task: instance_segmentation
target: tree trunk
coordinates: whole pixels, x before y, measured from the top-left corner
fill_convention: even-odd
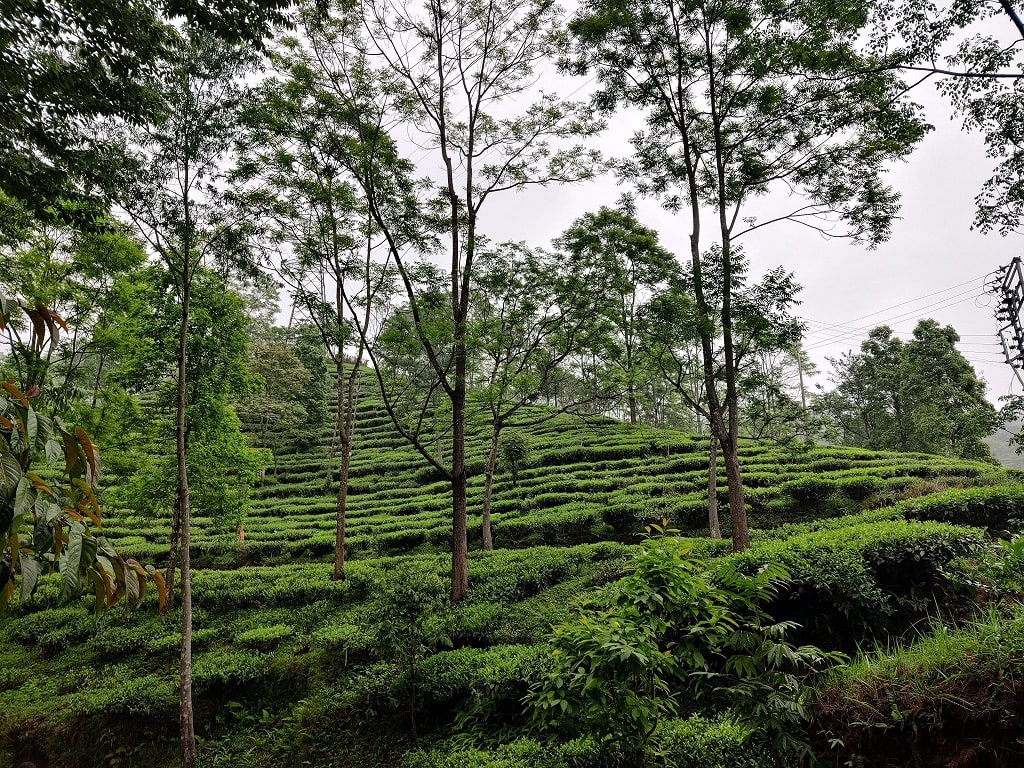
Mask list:
[[[717,484],[717,439],[712,435],[710,439],[708,493],[708,513],[710,537],[714,539],[722,539],[719,520],[718,511]]]
[[[163,613],[165,614],[174,608],[174,590],[175,576],[177,568],[181,529],[180,500],[180,490],[176,495],[172,513],[170,540],[170,547],[165,577],[167,599],[166,600]]]
[[[798,350],[795,356],[797,363],[799,381],[799,385],[801,401],[801,406],[804,411],[807,411],[806,397],[803,373],[802,358],[802,351]]]
[[[344,375],[344,362],[340,357],[337,363],[337,394],[336,425],[341,456],[336,502],[336,539],[332,580],[337,581],[344,579],[347,489],[352,445],[349,412],[351,405],[351,395],[346,391],[349,385]]]
[[[450,600],[453,605],[460,602],[468,595],[467,495],[467,473],[465,463],[465,419],[466,389],[465,384],[466,356],[465,341],[460,339],[456,341],[455,360],[455,380],[451,398],[452,406],[452,465],[453,525],[451,583]]]
[[[182,316],[179,334],[176,430],[177,471],[178,475],[178,503],[181,526],[180,566],[181,572],[182,629],[181,644],[179,722],[183,764],[184,768],[194,768],[197,759],[192,696],[192,612],[190,554],[190,501],[186,458],[185,401],[186,350],[190,301],[190,276],[187,264],[182,274]]]
[[[729,445],[723,445],[723,455],[728,486],[732,548],[735,553],[750,548],[750,540],[740,468],[736,443]]]
[[[501,426],[495,424],[492,428],[492,433],[489,452],[485,472],[484,497],[482,515],[482,528],[483,550],[488,551],[493,550],[493,543],[491,527],[491,509],[493,486],[493,480],[495,472],[498,446]]]
[[[347,486],[348,481],[351,455],[351,439],[345,439],[342,444],[341,463],[338,486],[336,504],[337,519],[336,524],[336,541],[334,561],[334,570],[331,578],[335,581],[343,579],[344,575],[346,552],[345,538],[346,534],[346,520]]]

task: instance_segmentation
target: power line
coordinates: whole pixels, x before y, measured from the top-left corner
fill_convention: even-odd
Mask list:
[[[899,308],[950,292],[985,278],[988,272],[954,285],[913,298],[908,299],[842,323],[836,323],[804,318],[812,326],[808,332],[808,336],[815,336],[819,339],[804,350],[818,349],[832,345],[853,341],[864,336],[872,329],[868,326],[857,326],[856,323],[865,319],[878,316]],[[944,309],[966,301],[974,293],[973,289],[949,296],[911,310],[898,313],[882,320],[876,321],[875,327],[897,323],[926,312]],[[894,335],[910,335],[904,331],[894,331]],[[988,334],[970,334],[975,337],[989,337]]]
[[[842,325],[848,325],[873,316],[887,312],[895,308],[956,289],[985,278],[989,273],[986,273],[949,287],[892,305],[849,321]]]
[[[976,289],[965,290],[950,296],[946,296],[934,302],[876,321],[871,326],[859,326],[853,325],[854,320],[847,323],[830,323],[823,321],[807,320],[822,327],[823,330],[832,330],[850,332],[865,332],[878,325],[898,322],[951,300],[976,295]],[[924,296],[887,308],[890,309],[910,303],[915,303],[929,297],[948,292],[962,286],[958,285]],[[871,315],[881,314],[887,310],[881,310]]]
[[[805,351],[856,340],[864,336],[871,329],[865,328],[860,330],[838,331],[833,335],[819,342],[805,347]],[[958,294],[945,300],[924,306],[912,312],[889,318],[893,321],[904,320],[913,315],[926,312],[932,312],[963,304],[971,298],[960,298],[963,294]],[[964,293],[974,295],[973,290]],[[888,325],[885,321],[879,325]]]

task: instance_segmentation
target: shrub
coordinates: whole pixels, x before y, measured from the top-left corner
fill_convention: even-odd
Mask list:
[[[350,622],[328,623],[311,634],[312,644],[334,653],[339,652],[344,653],[346,663],[349,654],[363,653],[371,649],[373,645],[373,638],[362,627]]]
[[[473,747],[457,747],[427,751],[417,750],[406,754],[402,760],[400,768],[604,768],[612,764],[601,760],[601,750],[594,742],[581,739],[555,747],[525,738],[519,738],[489,751]]]
[[[749,729],[739,724],[729,716],[712,719],[696,716],[686,719],[675,719],[666,721],[660,725],[654,736],[657,752],[663,757],[665,768],[770,768],[776,764],[767,749],[759,743]]]
[[[127,715],[144,715],[166,717],[176,710],[178,699],[173,681],[166,676],[157,674],[139,675],[137,671],[122,667],[114,670],[108,669],[103,677],[101,686],[83,691],[72,699],[71,705],[76,713],[83,715],[95,714],[108,716]]]
[[[837,486],[839,491],[848,498],[854,501],[863,501],[880,490],[882,485],[878,478],[868,475],[862,476],[840,478],[837,482]]]
[[[767,734],[777,757],[798,757],[808,750],[802,731],[808,687],[803,679],[818,666],[836,659],[811,647],[794,648],[785,639],[789,624],[773,624],[760,607],[786,575],[780,567],[768,566],[752,576],[745,576],[729,561],[705,576],[703,562],[693,556],[688,543],[671,537],[648,541],[635,561],[633,573],[605,588],[577,619],[553,628],[551,669],[532,690],[529,698],[535,721],[573,733],[586,733],[617,748],[630,763],[646,764],[655,747],[651,739],[659,723],[678,713],[680,701],[697,699],[713,687],[725,688],[733,708]]]
[[[496,720],[505,726],[519,718],[522,710],[520,703],[530,684],[536,680],[544,666],[548,650],[543,646],[507,645],[487,649],[463,648],[438,653],[422,661],[417,681],[425,708],[429,711],[444,712],[457,708],[456,720],[463,725],[469,722],[480,723]]]
[[[857,643],[869,638],[902,633],[925,614],[935,600],[944,600],[944,588],[950,583],[944,570],[953,559],[973,553],[981,544],[982,531],[933,522],[909,522],[901,520],[881,520],[797,534],[785,540],[756,542],[752,549],[726,558],[743,572],[751,573],[777,562],[789,571],[789,579],[768,608],[775,616],[800,623],[799,637],[823,646],[852,650]]]
[[[272,674],[268,666],[267,657],[249,651],[217,650],[197,657],[193,665],[193,680],[197,689],[209,692],[218,688],[241,687],[251,688],[256,683],[264,680]]]
[[[795,504],[815,508],[824,503],[837,489],[837,484],[835,480],[815,475],[811,475],[788,481],[782,484],[782,491],[792,499]]]
[[[239,645],[261,651],[268,651],[277,646],[281,641],[294,635],[293,627],[283,624],[274,624],[267,626],[254,628],[237,634],[234,639],[235,643]]]
[[[151,653],[177,652],[180,647],[181,639],[180,632],[152,637],[146,644]],[[193,651],[206,647],[221,634],[219,630],[211,628],[202,628],[193,630],[192,639]]]
[[[112,659],[129,654],[145,646],[152,630],[145,627],[128,627],[116,625],[102,627],[89,641],[89,645],[106,659]]]
[[[905,518],[916,520],[930,520],[986,528],[991,535],[1020,531],[1024,523],[1024,487],[983,487],[965,489],[952,489],[944,492],[902,502],[896,507]]]
[[[64,608],[49,609],[15,619],[11,624],[10,635],[13,640],[27,645],[39,647],[46,655],[53,655],[85,640],[95,632],[98,626],[97,620],[82,608],[69,606]]]

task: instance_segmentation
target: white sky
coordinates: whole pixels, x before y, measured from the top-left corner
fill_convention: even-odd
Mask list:
[[[799,314],[811,324],[804,345],[821,370],[816,380],[828,387],[826,358],[857,348],[869,329],[885,322],[906,339],[919,319],[929,317],[953,326],[963,338],[959,348],[987,382],[990,399],[1021,390],[999,347],[990,298],[983,290],[984,276],[1024,252],[1024,236],[983,235],[970,229],[974,213],[974,197],[991,168],[980,137],[963,133],[944,100],[928,87],[922,87],[915,97],[925,105],[927,118],[935,127],[907,162],[894,168],[889,179],[902,194],[901,220],[895,223],[891,239],[872,252],[841,239],[828,240],[800,225],[784,222],[766,227],[742,239],[752,266],[752,279],[778,264],[793,272],[804,287]],[[581,214],[615,202],[625,189],[609,175],[586,184],[502,194],[486,203],[480,229],[494,240],[524,240],[535,246],[546,246]],[[687,251],[687,221],[676,219],[652,202],[641,202],[639,218],[660,232],[663,245],[683,257]],[[627,137],[642,124],[638,115],[621,114],[614,117],[599,146],[609,155],[628,155]]]
[[[962,337],[959,348],[987,383],[990,400],[1022,389],[1011,369],[1004,361],[992,307],[995,299],[984,292],[985,277],[1024,251],[1024,235],[984,235],[972,230],[975,196],[992,168],[979,135],[963,134],[946,101],[927,83],[911,93],[925,107],[926,119],[935,126],[908,161],[893,168],[888,179],[902,195],[901,219],[894,223],[891,239],[871,252],[844,239],[827,240],[807,227],[787,222],[770,225],[741,239],[751,263],[751,280],[780,264],[794,273],[804,288],[798,313],[809,322],[804,347],[821,370],[813,381],[829,387],[827,359],[858,348],[870,329],[885,323],[906,340],[919,319],[929,317],[954,327]],[[626,188],[609,175],[581,185],[544,188],[498,194],[488,200],[481,213],[479,230],[493,241],[522,240],[533,246],[546,247],[578,217],[603,205],[614,205]],[[678,220],[653,201],[639,201],[639,219],[660,232],[662,245],[683,258],[688,253],[686,213]],[[607,156],[629,155],[628,138],[644,125],[641,113],[621,112],[610,119],[608,130],[593,142]],[[593,80],[565,78],[546,70],[539,86],[586,100]],[[436,153],[406,144],[406,151],[430,175]],[[779,199],[752,204],[745,216],[780,207]],[[974,31],[1006,32],[1002,18],[985,22]],[[412,137],[395,136],[403,144]],[[707,235],[703,247],[713,242]]]

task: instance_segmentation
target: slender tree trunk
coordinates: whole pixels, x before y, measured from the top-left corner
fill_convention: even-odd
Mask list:
[[[728,437],[722,440],[722,451],[725,465],[728,488],[732,545],[734,551],[743,551],[750,547],[749,533],[738,453],[738,429],[739,425],[737,375],[732,333],[731,292],[728,288],[732,277],[731,250],[726,239],[722,248],[724,268],[723,273],[723,309],[722,314],[723,336],[723,351],[725,359],[726,407],[728,414]]]
[[[496,423],[492,425],[490,447],[485,472],[484,497],[482,515],[482,528],[483,548],[486,552],[493,550],[493,541],[491,527],[491,510],[493,485],[501,425]]]
[[[336,502],[336,539],[332,580],[338,581],[344,578],[346,521],[347,487],[352,448],[350,410],[352,406],[352,394],[349,390],[350,382],[345,378],[343,357],[339,357],[336,364],[337,372],[337,393],[336,426],[339,440],[340,454],[340,466]]]
[[[96,406],[98,395],[98,391],[101,381],[102,373],[105,361],[105,355],[100,354],[96,375],[95,377],[91,400],[91,408],[95,408]]]
[[[180,489],[176,494],[172,512],[170,539],[170,547],[167,566],[165,574],[166,591],[167,597],[164,608],[164,614],[173,609],[175,601],[174,594],[175,575],[177,568],[181,529],[181,512]]]
[[[749,548],[750,540],[741,475],[737,451],[734,443],[723,452],[728,488],[730,511],[730,520],[733,551],[739,552]]]
[[[717,484],[717,439],[712,435],[710,439],[709,459],[708,500],[708,513],[710,537],[714,539],[722,539],[718,511]]]
[[[467,473],[465,463],[465,415],[466,397],[465,372],[467,363],[465,343],[464,339],[457,339],[455,354],[455,380],[451,398],[453,432],[452,449],[453,536],[450,602],[454,604],[461,602],[468,595],[467,493]]]
[[[344,573],[346,553],[346,515],[347,493],[351,455],[351,440],[347,438],[342,442],[341,465],[339,475],[339,481],[336,504],[337,513],[336,534],[336,545],[335,550],[333,580],[337,581],[344,578]]]
[[[190,505],[186,453],[185,398],[186,352],[190,299],[190,271],[186,263],[182,276],[182,316],[179,335],[176,428],[177,471],[178,475],[178,497],[181,528],[180,565],[181,570],[182,620],[179,718],[183,768],[194,768],[197,759],[192,694],[192,609],[190,555]]]
[[[729,206],[725,168],[725,158],[728,150],[724,147],[726,130],[719,112],[720,98],[710,39],[704,40],[709,76],[708,98],[715,151],[714,156],[717,181],[717,206],[719,233],[721,238],[722,290],[721,323],[726,393],[725,404],[728,420],[728,431],[724,431],[720,410],[715,413],[716,427],[723,454],[728,485],[732,542],[734,552],[749,549],[750,542],[738,454],[738,430],[739,424],[736,355],[734,347],[732,309],[732,282],[733,272],[731,238],[732,231],[728,216]],[[698,198],[694,197],[694,209]]]

